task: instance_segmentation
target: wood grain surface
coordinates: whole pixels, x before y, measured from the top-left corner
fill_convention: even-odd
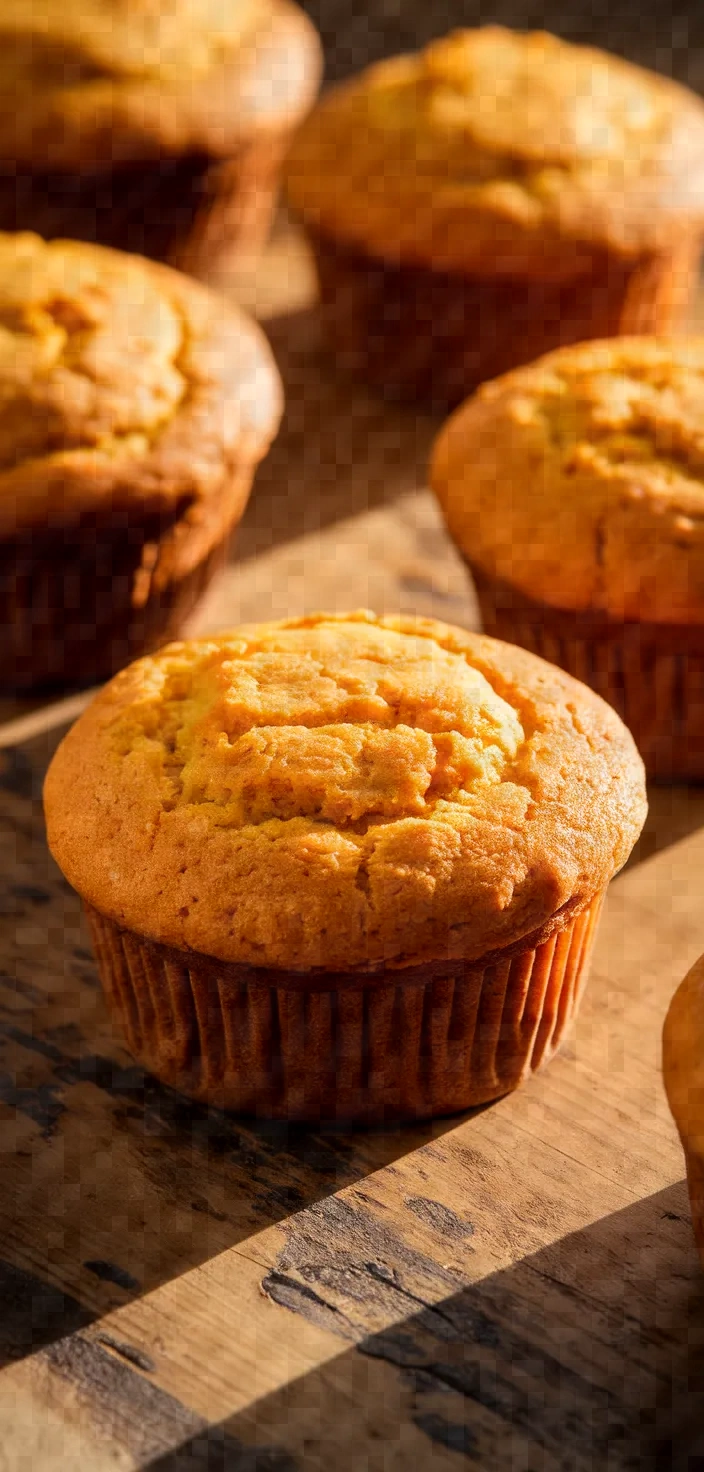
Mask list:
[[[254,1124],[190,1105],[140,1073],[124,1050],[105,1011],[78,904],[46,851],[40,800],[42,777],[61,727],[0,749],[0,1472],[145,1468],[234,1472],[442,1472],[464,1465],[506,1472],[659,1469],[693,1472],[704,1460],[704,1285],[690,1228],[682,1157],[659,1079],[659,1033],[672,989],[704,946],[704,795],[684,788],[654,789],[651,821],[633,862],[610,890],[585,1003],[573,1037],[552,1065],[516,1094],[480,1111],[427,1126],[363,1132]],[[319,344],[298,249],[276,242],[255,286],[287,379],[288,411],[282,436],[259,477],[235,558],[198,616],[201,628],[324,606],[418,610],[468,624],[476,616],[472,590],[422,482],[433,420],[381,404],[340,380]]]

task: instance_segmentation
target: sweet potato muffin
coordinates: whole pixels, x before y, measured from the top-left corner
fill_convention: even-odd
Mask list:
[[[318,264],[325,320],[339,354],[381,387],[446,404],[456,404],[479,383],[562,344],[630,332],[669,331],[686,304],[698,260],[704,215],[704,104],[685,88],[597,50],[571,45],[544,33],[519,34],[496,26],[455,32],[420,52],[377,65],[329,93],[302,127],[288,166],[288,195],[310,233]]]
[[[595,688],[614,705],[632,731],[651,776],[704,778],[704,340],[661,341],[645,338],[588,344],[562,350],[485,386],[449,419],[436,443],[430,476],[451,532],[473,571],[486,632],[510,639],[550,659]]]
[[[178,632],[225,553],[229,536],[246,503],[254,471],[277,429],[281,408],[280,381],[265,339],[250,319],[198,285],[166,267],[94,246],[63,241],[47,244],[34,235],[0,235],[0,682],[5,690],[98,680]]]
[[[280,165],[291,133],[315,98],[320,74],[320,47],[313,25],[290,0],[171,0],[164,6],[149,0],[87,0],[67,5],[58,0],[0,0],[0,229],[34,229],[46,238],[71,237],[147,254],[205,277],[250,256],[268,229]]]
[[[663,1031],[663,1077],[669,1104],[681,1138],[685,1157],[693,1227],[699,1251],[704,1263],[704,956],[693,966],[675,993],[669,1008]]]
[[[100,694],[62,743],[47,774],[45,804],[50,850],[86,904],[103,984],[133,1054],[160,1078],[196,1098],[249,1113],[294,1118],[376,1119],[449,1113],[509,1091],[553,1053],[578,1004],[603,891],[638,837],[645,811],[642,765],[628,733],[608,706],[572,679],[524,652],[441,623],[360,613],[244,627],[211,639],[173,645],[125,670]]]

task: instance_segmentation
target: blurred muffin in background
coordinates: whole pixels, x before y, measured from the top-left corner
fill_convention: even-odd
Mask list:
[[[484,386],[447,421],[436,442],[430,476],[451,533],[472,570],[486,632],[522,645],[568,670],[609,700],[632,731],[651,777],[704,779],[704,339],[664,341],[646,337],[585,344],[561,350]]]
[[[290,201],[307,227],[317,261],[325,319],[333,346],[347,364],[384,390],[442,405],[455,405],[479,383],[562,344],[625,333],[670,330],[686,306],[698,263],[704,216],[704,104],[685,88],[595,49],[573,46],[544,33],[524,34],[490,27],[456,32],[417,53],[376,65],[329,93],[302,126],[286,171]]]
[[[291,135],[316,96],[322,62],[317,34],[306,16],[289,0],[174,0],[162,7],[149,0],[82,0],[78,6],[55,0],[0,0],[0,230],[32,229],[47,238],[69,237],[139,252],[206,278],[251,258],[266,236],[275,199],[279,169]]]
[[[84,683],[106,678],[131,658],[175,635],[224,558],[230,534],[245,507],[255,469],[277,430],[282,400],[280,382],[267,343],[254,322],[209,291],[166,267],[98,247],[21,235],[0,235],[0,683],[5,690]]]

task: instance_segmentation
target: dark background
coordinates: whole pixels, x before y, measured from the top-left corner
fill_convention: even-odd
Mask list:
[[[312,0],[303,0],[304,7],[320,28],[325,48],[328,81],[343,77],[371,61],[416,47],[456,26],[496,22],[522,29],[544,28],[573,41],[596,44],[682,81],[704,93],[704,0],[646,0],[645,4],[629,0],[535,0],[415,0]]]

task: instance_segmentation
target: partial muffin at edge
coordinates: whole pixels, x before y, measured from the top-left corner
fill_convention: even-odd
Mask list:
[[[704,707],[700,698],[704,667],[704,340],[660,340],[646,337],[580,345],[557,352],[486,385],[451,417],[436,440],[430,476],[451,533],[474,573],[485,629],[555,661],[589,683],[614,705],[634,733],[652,776],[700,778],[704,773]]]
[[[663,1078],[669,1105],[679,1132],[685,1157],[693,1227],[700,1255],[704,1261],[704,959],[700,958],[689,971],[672,998],[663,1029],[662,1056]]]
[[[442,428],[434,448],[430,477],[453,538],[468,559],[487,574],[511,583],[525,596],[558,608],[598,611],[615,620],[648,618],[651,622],[704,624],[704,339],[667,340],[635,338],[585,344],[561,350],[482,387]]]
[[[137,3],[127,12],[111,0],[97,0],[69,9],[51,0],[39,4],[0,4],[0,229],[34,229],[46,238],[68,236],[149,255],[206,278],[250,258],[264,240],[272,212],[281,164],[293,131],[315,99],[321,74],[321,48],[314,25],[291,0],[238,0],[224,8],[204,0],[181,0],[165,9]]]

